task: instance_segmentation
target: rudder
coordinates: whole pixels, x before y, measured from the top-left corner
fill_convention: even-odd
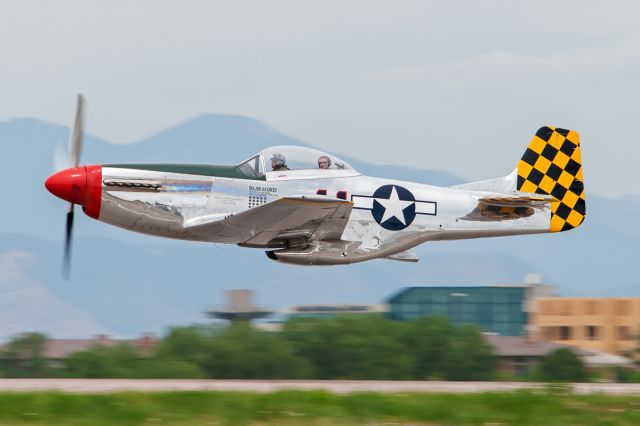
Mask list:
[[[550,195],[554,198],[551,208],[550,232],[557,232],[569,230],[577,227],[584,221],[586,214],[586,208],[579,134],[575,131],[546,126],[539,129],[524,154],[517,167],[517,191]]]

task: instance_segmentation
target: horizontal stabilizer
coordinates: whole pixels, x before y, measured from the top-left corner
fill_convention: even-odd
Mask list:
[[[478,200],[478,204],[475,209],[460,219],[471,221],[498,221],[518,219],[531,216],[535,213],[535,209],[541,209],[550,206],[552,201],[552,197],[542,195],[540,196],[502,197],[486,197]]]

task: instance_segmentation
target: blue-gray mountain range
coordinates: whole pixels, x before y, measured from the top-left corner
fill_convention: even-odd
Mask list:
[[[379,302],[397,290],[408,285],[473,285],[520,282],[526,273],[539,273],[563,295],[602,296],[640,296],[640,283],[636,264],[640,230],[634,226],[640,207],[640,196],[608,199],[587,194],[587,220],[581,228],[560,234],[424,244],[415,250],[422,260],[414,265],[381,260],[339,267],[300,267],[278,264],[266,258],[263,251],[218,245],[165,240],[127,232],[78,215],[73,252],[73,277],[68,283],[60,275],[61,250],[66,204],[46,192],[42,183],[53,170],[55,146],[66,146],[70,129],[34,119],[26,118],[0,123],[2,201],[3,206],[0,224],[0,339],[20,331],[42,330],[56,336],[72,337],[108,331],[118,335],[130,336],[149,331],[161,332],[166,326],[204,320],[203,310],[221,303],[224,289],[249,288],[257,291],[260,304],[275,308],[297,303]],[[82,163],[145,162],[236,163],[270,145],[307,145],[301,141],[278,132],[249,117],[205,114],[133,144],[113,144],[89,135],[85,139]],[[447,186],[462,182],[463,171],[424,170],[394,165],[368,165],[365,151],[360,158],[344,158],[364,174]],[[508,174],[509,170],[487,170],[487,178]],[[588,189],[589,164],[584,165]],[[528,141],[522,141],[523,152]]]

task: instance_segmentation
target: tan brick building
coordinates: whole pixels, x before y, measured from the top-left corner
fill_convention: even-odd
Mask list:
[[[637,337],[640,333],[640,298],[570,298],[546,297],[534,299],[529,319],[529,330],[533,339],[549,341],[570,345],[585,349],[592,349],[619,355],[627,355],[631,351],[638,348],[638,341]]]

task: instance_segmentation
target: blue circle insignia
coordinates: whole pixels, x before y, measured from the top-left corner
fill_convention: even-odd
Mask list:
[[[403,230],[411,224],[416,216],[416,209],[415,198],[409,190],[403,187],[396,185],[385,185],[378,188],[373,195],[374,199],[372,213],[374,219],[379,225],[388,230],[395,231]]]

